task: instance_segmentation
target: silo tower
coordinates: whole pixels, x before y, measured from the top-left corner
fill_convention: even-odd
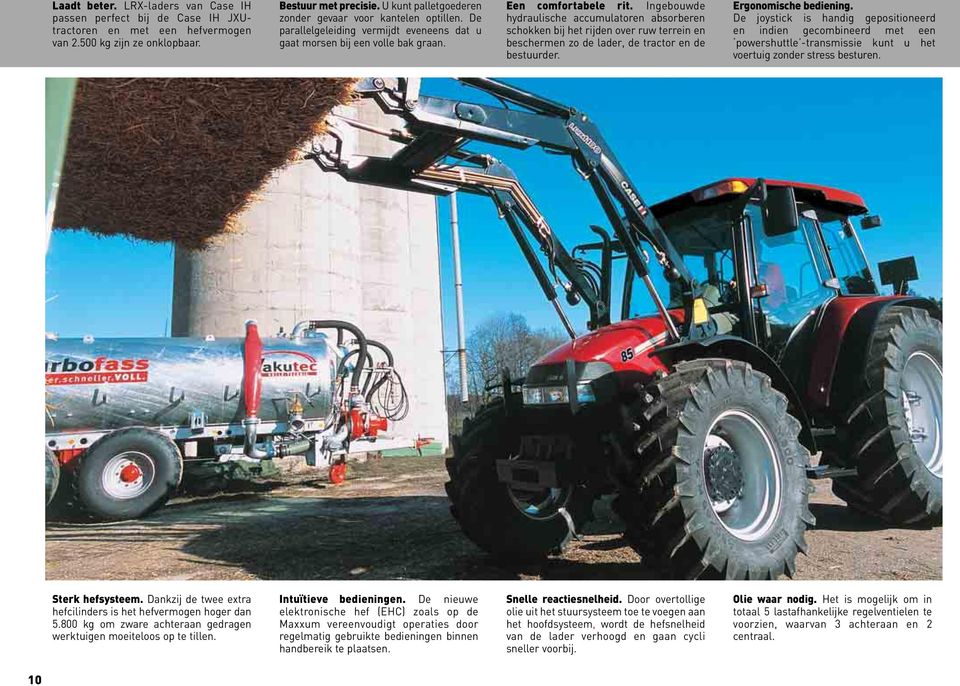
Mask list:
[[[259,198],[238,218],[236,231],[219,237],[212,246],[198,252],[177,247],[175,257],[172,326],[174,336],[236,336],[245,319],[258,319],[264,334],[287,330],[302,319],[337,318],[355,322],[370,336],[390,346],[410,397],[410,413],[397,430],[401,435],[431,437],[447,445],[447,425],[443,366],[438,237],[435,201],[429,196],[348,183],[335,174],[323,174],[309,161],[298,161],[280,170],[260,191]],[[402,124],[382,114],[372,103],[343,108],[344,113],[380,127],[395,128]],[[376,136],[347,131],[346,135],[358,135],[358,153],[388,155],[392,144]]]

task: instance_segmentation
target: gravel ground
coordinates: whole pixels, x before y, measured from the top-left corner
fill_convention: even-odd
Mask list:
[[[564,554],[537,565],[519,567],[498,565],[462,535],[449,514],[443,484],[446,479],[442,458],[417,458],[390,458],[352,465],[348,482],[340,486],[330,486],[324,473],[296,469],[275,479],[231,493],[204,498],[180,498],[144,520],[104,524],[48,522],[46,534],[46,575],[48,579],[375,579],[392,578],[443,579],[478,578],[515,579],[624,579],[651,578],[650,573],[619,535],[620,526],[604,501],[597,504],[597,521]],[[942,529],[889,529],[847,508],[830,493],[829,482],[818,482],[811,509],[819,522],[807,535],[809,554],[798,558],[797,579],[940,579],[942,575]]]

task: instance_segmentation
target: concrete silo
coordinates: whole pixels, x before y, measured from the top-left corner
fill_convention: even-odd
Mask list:
[[[447,427],[443,365],[437,225],[434,199],[430,196],[350,184],[334,174],[324,174],[309,161],[291,163],[265,185],[258,200],[237,219],[237,231],[219,238],[216,244],[200,252],[178,248],[175,257],[172,323],[172,335],[238,335],[246,318],[258,319],[265,334],[292,327],[300,319],[337,318],[356,322],[368,336],[386,343],[393,351],[410,398],[410,412],[396,432],[409,436],[429,436],[447,444]],[[356,108],[344,112],[380,126],[397,126],[368,102]],[[390,154],[377,138],[360,133],[359,151],[365,154]]]

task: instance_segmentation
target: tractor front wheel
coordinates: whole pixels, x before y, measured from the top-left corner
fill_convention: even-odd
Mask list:
[[[585,487],[575,484],[533,491],[516,489],[499,480],[496,465],[498,459],[513,459],[519,456],[520,438],[514,421],[507,416],[504,400],[500,399],[484,407],[471,419],[465,420],[463,433],[453,439],[454,456],[446,461],[449,479],[446,489],[451,502],[451,512],[468,538],[490,554],[508,561],[534,561],[561,551],[572,537],[570,529],[572,525],[576,531],[591,518],[593,499]],[[518,405],[519,399],[510,399]]]
[[[815,522],[807,506],[810,488],[805,474],[810,455],[798,439],[800,424],[788,411],[787,399],[772,387],[769,377],[738,361],[707,359],[677,364],[672,372],[643,389],[634,406],[624,408],[624,435],[619,442],[624,472],[615,508],[625,523],[625,536],[646,561],[670,578],[772,579],[784,574],[794,575],[796,554],[806,549],[804,534],[807,525]]]
[[[857,398],[847,412],[836,452],[829,457],[832,462],[857,469],[857,475],[834,480],[833,492],[855,508],[896,524],[936,524],[942,520],[943,489],[942,324],[920,308],[889,307],[878,319],[867,354],[863,381]]]

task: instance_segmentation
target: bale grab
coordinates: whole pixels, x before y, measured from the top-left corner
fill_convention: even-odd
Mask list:
[[[154,242],[173,242],[190,249],[204,248],[215,236],[235,230],[235,218],[248,206],[272,173],[295,159],[303,145],[321,132],[325,118],[335,106],[349,102],[355,79],[255,79],[250,78],[172,79],[79,79],[76,98],[54,223],[55,229],[84,230],[103,235],[123,235]]]

